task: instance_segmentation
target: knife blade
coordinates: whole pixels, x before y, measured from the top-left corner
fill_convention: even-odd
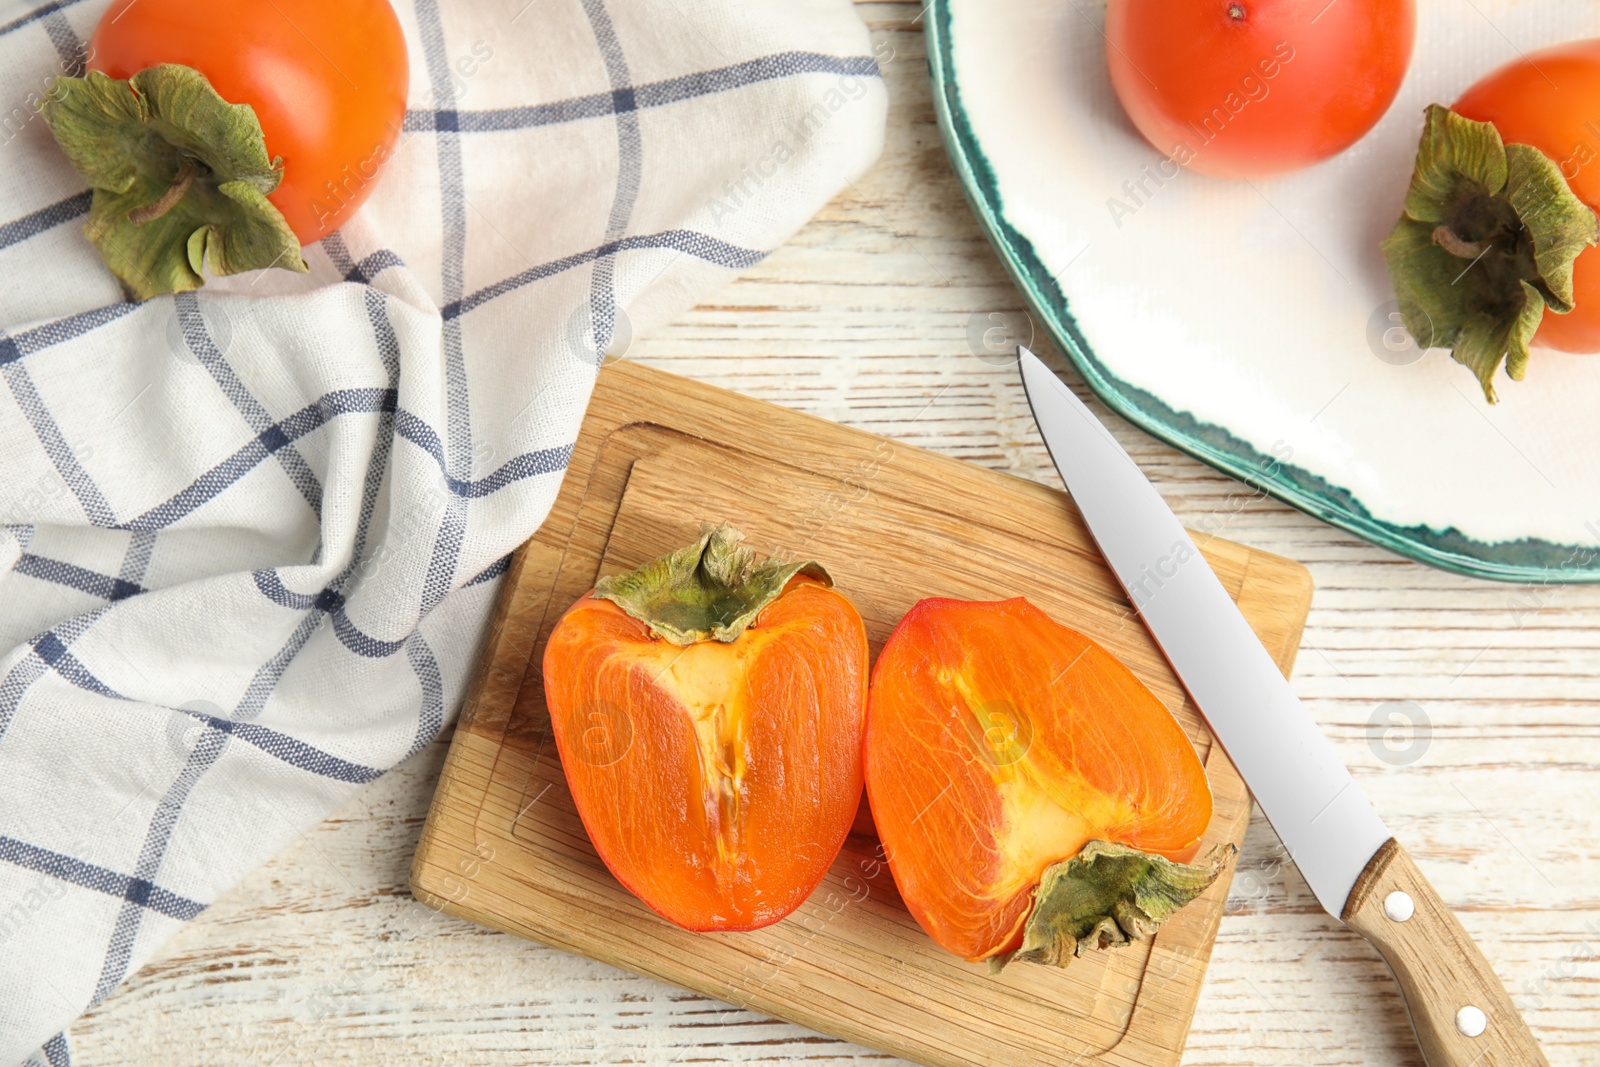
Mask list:
[[[1092,411],[1032,352],[1018,347],[1024,389],[1048,451],[1094,539],[1163,653],[1239,772],[1323,908],[1374,943],[1399,978],[1420,1044],[1431,1067],[1526,1067],[1547,1062],[1487,961],[1390,833],[1168,505]]]
[[[1338,918],[1356,880],[1378,849],[1392,836],[1252,630],[1175,515],[1106,428],[1035,355],[1022,355],[1023,379],[1035,418],[1056,466],[1107,559],[1166,656],[1249,787],[1322,906]]]

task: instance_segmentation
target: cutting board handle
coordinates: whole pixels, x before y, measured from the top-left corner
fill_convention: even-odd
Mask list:
[[[1373,944],[1385,959],[1399,982],[1417,1039],[1429,1067],[1548,1067],[1548,1062],[1502,984],[1475,943],[1399,843],[1392,837],[1375,853],[1350,893],[1341,919]]]

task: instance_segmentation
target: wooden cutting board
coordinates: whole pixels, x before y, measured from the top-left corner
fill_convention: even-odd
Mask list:
[[[795,914],[766,930],[737,934],[688,934],[656,916],[615,881],[594,852],[573,806],[550,732],[538,664],[555,619],[603,575],[631,568],[695,538],[702,524],[729,521],[762,553],[819,559],[862,612],[874,654],[909,606],[927,595],[992,600],[1023,594],[1054,618],[1090,635],[1123,660],[1178,717],[1205,762],[1217,804],[1208,842],[1241,842],[1251,806],[1247,791],[1129,605],[1065,493],[624,361],[602,371],[555,508],[541,529],[516,555],[415,856],[411,882],[416,898],[437,909],[928,1065],[1095,1064],[1149,1066],[1178,1064],[1227,893],[1229,875],[1173,918],[1153,940],[1079,959],[1065,970],[1015,964],[996,977],[939,949],[908,916],[865,819],[859,822],[823,884]],[[1310,575],[1298,564],[1222,540],[1196,537],[1206,556],[1284,672],[1291,670],[1312,594]]]

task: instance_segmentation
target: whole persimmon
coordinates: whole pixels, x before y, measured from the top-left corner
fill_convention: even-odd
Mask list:
[[[217,275],[275,266],[304,271],[300,248],[336,230],[370,194],[402,131],[409,80],[408,52],[398,18],[388,0],[271,0],[114,0],[91,38],[85,75],[55,79],[41,108],[58,142],[95,192],[85,233],[136,299],[199,287],[206,267]]]

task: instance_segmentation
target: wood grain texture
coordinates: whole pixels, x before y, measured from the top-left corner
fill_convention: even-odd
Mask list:
[[[760,555],[818,559],[861,612],[874,653],[914,602],[928,595],[987,600],[1020,596],[1108,647],[1176,714],[1205,761],[1217,808],[1204,847],[1240,843],[1248,822],[1249,794],[1122,594],[1065,493],[621,360],[603,370],[552,516],[514,560],[477,682],[469,695],[414,862],[411,885],[418,899],[447,913],[572,951],[935,1067],[1031,1064],[1070,1054],[1084,1064],[1176,1066],[1226,897],[1227,876],[1167,923],[1152,941],[1080,959],[1064,969],[1016,965],[997,978],[940,950],[904,911],[875,837],[853,833],[825,880],[793,917],[764,930],[738,934],[690,934],[659,918],[614,881],[587,841],[553,745],[539,666],[545,642],[561,613],[606,575],[630,569],[693,540],[704,524],[732,523]],[[1258,635],[1285,673],[1291,669],[1312,595],[1309,573],[1295,563],[1212,537],[1202,547],[1226,588],[1244,601]]]
[[[1318,588],[1292,682],[1361,786],[1492,963],[1555,1067],[1592,1067],[1600,1056],[1600,587],[1510,586],[1452,576],[1411,563],[1268,499],[1139,432],[1090,402],[1187,524],[1306,563]],[[567,953],[534,945],[423,908],[406,890],[410,862],[449,738],[368,788],[342,812],[221,899],[72,1031],[75,1063],[90,1067],[314,1065],[318,1067],[515,1067],[628,1063],[856,1067],[890,1057]],[[858,4],[881,51],[892,106],[884,158],[785,246],[706,304],[633,345],[629,358],[1057,487],[1013,368],[975,355],[967,335],[1021,304],[966,207],[934,128],[918,2]],[[1253,813],[1183,1059],[1188,1067],[1423,1067],[1398,991],[1385,963],[1362,938],[1322,912],[1265,821]],[[1034,349],[1064,370],[1040,334]]]
[[[1374,945],[1390,966],[1400,986],[1419,1044],[1429,1067],[1548,1067],[1548,1062],[1488,961],[1398,841],[1392,837],[1373,857],[1352,888],[1341,919]],[[1457,1019],[1462,1009],[1482,1013],[1481,1032],[1463,1031]]]

